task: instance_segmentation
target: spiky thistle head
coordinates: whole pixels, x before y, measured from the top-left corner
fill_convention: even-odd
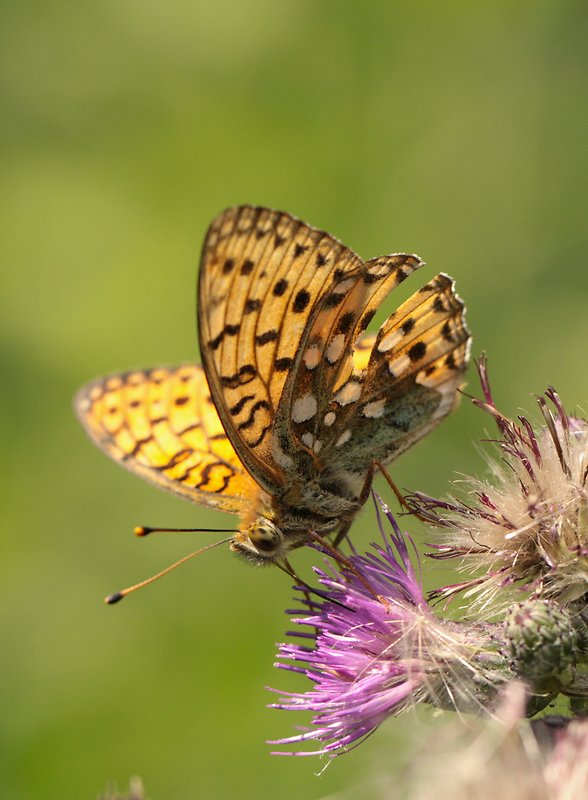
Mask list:
[[[486,359],[481,358],[478,367],[484,399],[472,399],[476,406],[492,416],[498,428],[498,438],[493,441],[502,458],[491,463],[492,477],[489,481],[470,479],[465,481],[468,496],[464,499],[441,501],[416,492],[410,499],[411,506],[432,523],[445,529],[444,542],[433,545],[436,559],[460,559],[459,569],[471,575],[464,582],[439,590],[438,594],[447,597],[459,591],[464,592],[481,606],[496,608],[503,588],[519,586],[535,597],[555,599],[562,604],[581,598],[588,590],[588,422],[567,414],[556,391],[551,387],[537,400],[542,419],[541,426],[533,426],[524,415],[512,420],[498,410],[493,398],[487,374]],[[501,599],[510,602],[505,592]]]
[[[290,634],[302,640],[301,644],[284,644],[280,646],[278,667],[306,674],[313,684],[308,690],[283,696],[275,708],[313,712],[312,726],[302,733],[272,743],[283,745],[315,744],[314,750],[286,754],[338,754],[353,747],[371,733],[387,718],[398,714],[416,702],[427,702],[439,707],[464,710],[481,709],[484,697],[506,678],[503,671],[507,660],[499,655],[493,638],[483,626],[462,626],[436,618],[426,601],[418,574],[409,555],[410,541],[400,531],[390,511],[381,504],[392,528],[387,533],[378,514],[382,539],[365,555],[355,555],[325,570],[315,570],[323,589],[322,600],[312,600],[301,587],[300,598],[305,610],[293,613],[295,623],[311,630]]]

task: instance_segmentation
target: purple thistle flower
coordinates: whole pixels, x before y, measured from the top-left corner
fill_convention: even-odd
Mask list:
[[[328,570],[314,569],[325,591],[320,601],[310,599],[302,587],[297,587],[303,596],[304,614],[293,619],[296,624],[313,628],[314,632],[292,633],[305,643],[280,645],[278,668],[306,674],[314,684],[308,691],[286,694],[273,708],[310,711],[314,714],[312,727],[299,734],[271,743],[288,745],[315,742],[319,747],[311,751],[280,753],[290,755],[337,754],[357,745],[388,717],[399,713],[414,702],[425,701],[454,708],[458,695],[462,698],[469,693],[464,684],[488,686],[491,680],[479,663],[480,641],[473,630],[467,633],[455,624],[436,619],[427,604],[419,576],[410,559],[407,541],[387,507],[379,501],[392,529],[386,534],[378,511],[382,543],[373,545],[370,553],[362,556],[354,554],[344,563],[338,563]]]

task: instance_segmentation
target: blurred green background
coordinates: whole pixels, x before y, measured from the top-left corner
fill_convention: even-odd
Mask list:
[[[276,642],[283,639],[291,590],[282,573],[248,569],[220,548],[114,609],[102,606],[102,596],[155,572],[202,541],[202,537],[134,540],[134,524],[223,525],[232,520],[183,503],[117,468],[88,442],[71,412],[72,395],[81,382],[111,371],[195,359],[194,287],[200,245],[210,219],[227,205],[246,202],[281,208],[333,233],[366,257],[397,251],[418,252],[428,263],[426,277],[448,270],[467,302],[475,354],[487,349],[496,395],[508,413],[534,406],[531,396],[552,381],[570,407],[588,400],[586,299],[588,286],[587,5],[582,2],[367,2],[240,0],[159,3],[148,0],[31,3],[2,3],[0,25],[3,282],[1,291],[3,526],[1,634],[0,795],[12,800],[94,798],[110,778],[123,787],[131,775],[141,774],[151,800],[239,797],[321,798],[366,783],[375,766],[392,770],[403,752],[411,718],[391,721],[360,748],[317,776],[323,761],[271,757],[265,739],[288,735],[299,721],[264,706],[273,699],[264,687],[294,688],[291,677],[272,668]],[[473,443],[488,423],[465,402],[454,416],[392,468],[398,485],[442,494],[455,471],[481,473],[483,463]],[[374,536],[374,512],[367,507],[354,529],[360,547]]]

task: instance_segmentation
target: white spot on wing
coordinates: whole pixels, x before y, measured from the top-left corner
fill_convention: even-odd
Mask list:
[[[387,352],[395,346],[400,340],[402,338],[398,332],[399,331],[393,331],[383,338],[378,345],[377,350],[381,353]]]
[[[320,363],[321,355],[320,348],[316,345],[312,345],[304,352],[303,360],[308,370],[312,370]]]
[[[380,399],[366,404],[363,409],[363,415],[368,418],[378,418],[382,417],[384,413],[385,403],[385,399]]]
[[[351,278],[342,281],[334,287],[333,292],[339,294],[346,293],[351,287],[355,285],[355,280]]]
[[[398,376],[404,374],[407,370],[411,363],[410,358],[406,355],[402,355],[396,359],[389,362],[388,366],[391,374]]]
[[[335,443],[335,447],[339,447],[346,443],[351,437],[351,431],[350,429],[346,429],[340,436]]]
[[[344,334],[337,334],[331,341],[327,347],[326,354],[327,360],[332,364],[336,362],[341,356],[343,352],[345,344],[345,338]]]
[[[338,391],[334,398],[339,404],[343,406],[356,401],[360,398],[362,389],[361,384],[354,381],[349,381]]]
[[[301,441],[306,447],[311,448],[313,447],[315,440],[315,436],[309,432],[305,432],[301,437]]]
[[[312,418],[316,414],[317,408],[317,402],[315,396],[309,393],[306,393],[294,401],[292,409],[292,420],[296,423],[304,422]]]
[[[271,448],[273,458],[277,465],[285,469],[290,469],[293,465],[293,459],[284,453],[278,442],[276,436],[272,437]]]
[[[336,414],[334,412],[330,411],[325,415],[324,420],[324,424],[328,427],[330,427],[334,422],[336,418]]]

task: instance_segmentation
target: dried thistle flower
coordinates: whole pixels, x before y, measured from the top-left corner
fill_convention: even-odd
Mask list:
[[[466,729],[453,723],[446,727],[427,748],[428,768],[426,772],[415,765],[415,785],[409,796],[414,800],[493,800],[498,797],[508,800],[577,800],[588,796],[588,720],[574,721],[559,717],[547,717],[531,722],[524,719],[527,700],[523,684],[513,682],[506,687],[494,718],[476,722]],[[399,796],[395,791],[380,793],[380,800]]]
[[[460,591],[481,608],[497,610],[501,599],[505,604],[512,600],[502,590],[516,586],[529,592],[530,596],[555,599],[561,604],[576,600],[588,592],[588,422],[569,416],[552,386],[537,400],[544,424],[535,428],[523,415],[512,421],[498,410],[493,399],[487,373],[486,359],[482,357],[478,365],[484,399],[473,399],[474,404],[492,416],[500,434],[494,442],[501,455],[501,461],[491,463],[492,481],[467,480],[468,496],[466,500],[442,501],[417,492],[409,498],[411,506],[431,523],[447,529],[443,544],[434,545],[436,559],[460,559],[459,570],[472,576],[461,583],[438,590],[437,596],[449,597]]]

